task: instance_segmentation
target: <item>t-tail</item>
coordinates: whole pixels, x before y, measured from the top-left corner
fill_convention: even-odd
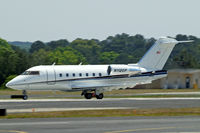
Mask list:
[[[162,70],[167,60],[176,44],[180,43],[189,42],[193,42],[191,41],[178,41],[172,38],[166,37],[160,37],[155,43],[142,58],[138,63],[139,67],[142,67],[152,71],[157,70]]]

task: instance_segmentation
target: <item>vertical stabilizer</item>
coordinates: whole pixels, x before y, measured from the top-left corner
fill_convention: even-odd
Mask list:
[[[138,63],[139,66],[145,68],[149,70],[159,70],[163,69],[164,66],[167,60],[173,49],[177,43],[188,42],[192,42],[190,41],[178,41],[172,38],[162,37],[163,38],[159,38],[155,43],[148,51]]]

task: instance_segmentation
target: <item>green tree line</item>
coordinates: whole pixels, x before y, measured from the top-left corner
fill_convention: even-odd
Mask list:
[[[136,63],[153,44],[156,40],[155,38],[151,38],[147,39],[140,35],[131,36],[127,34],[123,33],[124,34],[118,34],[114,36],[110,36],[105,39],[101,41],[96,39],[92,39],[90,40],[78,38],[71,42],[65,39],[54,41],[48,42],[46,43],[38,40],[38,41],[33,42],[29,51],[21,49],[17,46],[9,45],[6,40],[0,39],[0,87],[4,88],[5,83],[15,75],[20,74],[27,69],[33,66],[40,65],[49,65],[54,63],[59,64],[64,64],[66,65],[83,63],[81,64],[119,64]],[[194,43],[185,43],[180,45],[176,45],[166,64],[164,69],[179,68],[200,68],[199,61],[200,63],[200,39],[194,36],[190,36],[178,34],[175,38],[178,40],[194,40]]]

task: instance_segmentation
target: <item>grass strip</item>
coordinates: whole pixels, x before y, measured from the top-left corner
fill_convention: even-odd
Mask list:
[[[100,110],[74,111],[67,111],[49,112],[42,112],[28,113],[24,113],[8,114],[8,115],[3,117],[2,115],[0,118],[3,119],[22,118],[47,118],[66,117],[116,117],[135,116],[195,116],[200,116],[200,108],[162,108],[158,109],[118,109],[104,110]]]

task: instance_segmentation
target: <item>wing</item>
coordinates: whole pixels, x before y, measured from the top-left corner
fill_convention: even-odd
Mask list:
[[[165,71],[156,71],[158,72],[153,72],[143,73],[138,75],[134,75],[130,77],[112,77],[112,76],[108,78],[108,77],[97,78],[91,79],[86,79],[74,81],[71,82],[71,87],[74,89],[98,89],[100,88],[106,91],[108,91],[116,89],[116,90],[119,89],[132,88],[139,84],[148,84],[152,82],[154,80],[162,78],[167,76],[167,72]]]

